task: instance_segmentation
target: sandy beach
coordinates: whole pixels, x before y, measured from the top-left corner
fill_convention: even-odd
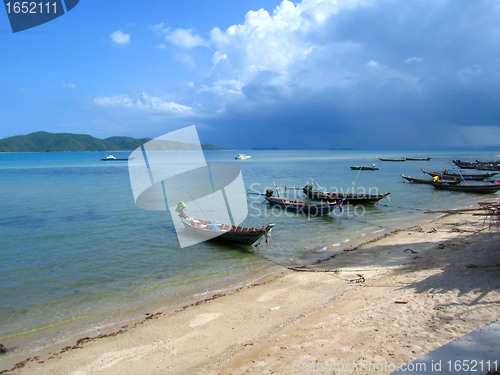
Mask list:
[[[466,213],[446,215],[424,225],[394,232],[336,257],[294,270],[284,269],[282,273],[259,284],[241,288],[225,295],[217,295],[174,312],[150,311],[140,323],[127,326],[111,334],[84,338],[52,353],[34,353],[30,360],[7,372],[15,374],[277,374],[303,373],[327,374],[388,374],[401,366],[447,343],[500,318],[500,232],[481,216]],[[5,364],[0,354],[0,370],[12,369],[13,364]]]

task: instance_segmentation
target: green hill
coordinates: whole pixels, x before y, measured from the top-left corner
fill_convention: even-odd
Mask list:
[[[61,133],[52,133],[40,131],[25,135],[21,135],[0,139],[0,152],[51,152],[74,151],[129,151],[134,150],[150,140],[150,138],[136,138],[121,136],[115,136],[104,139],[99,139],[92,136],[83,134]],[[195,146],[178,142],[165,142],[165,147],[171,149],[178,149],[183,150],[196,148]],[[220,150],[225,148],[212,145],[206,145],[208,150]],[[201,146],[205,149],[205,145]]]

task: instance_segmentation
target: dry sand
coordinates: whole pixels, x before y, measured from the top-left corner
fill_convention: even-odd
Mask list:
[[[280,275],[262,284],[243,288],[175,312],[151,315],[141,323],[126,328],[120,333],[103,338],[83,340],[73,347],[28,361],[25,366],[10,372],[18,374],[274,374],[312,373],[317,374],[388,374],[401,365],[500,318],[500,234],[497,228],[489,228],[482,218],[468,214],[447,215],[426,225],[396,232],[332,259],[309,266],[301,271],[286,270]]]

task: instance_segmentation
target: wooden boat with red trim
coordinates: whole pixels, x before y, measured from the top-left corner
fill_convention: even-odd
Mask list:
[[[182,207],[176,210],[185,228],[193,234],[198,236],[207,240],[217,240],[245,245],[253,245],[264,236],[267,244],[271,232],[275,224],[269,224],[262,226],[262,228],[236,226],[228,224],[221,224],[187,216],[184,211]]]

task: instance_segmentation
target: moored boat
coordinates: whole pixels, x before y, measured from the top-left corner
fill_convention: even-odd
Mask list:
[[[444,182],[438,182],[432,184],[435,189],[442,190],[447,190],[463,192],[483,194],[493,194],[500,190],[500,184],[483,184],[479,185],[465,184],[456,185],[458,184],[451,184]]]
[[[375,166],[375,164],[371,165],[373,166],[362,166],[364,165],[358,166],[351,166],[349,167],[353,170],[378,170],[379,168]]]
[[[500,172],[491,172],[480,174],[471,174],[453,173],[447,170],[443,172],[427,171],[422,169],[423,172],[432,176],[432,177],[437,176],[442,179],[451,178],[461,178],[465,180],[472,180],[479,181],[490,178],[491,177],[499,173]]]
[[[251,158],[253,156],[244,154],[239,154],[234,158],[237,160],[246,160]]]
[[[294,201],[284,198],[279,198],[273,197],[274,190],[267,190],[264,197],[269,204],[273,206],[277,206],[283,209],[300,213],[308,215],[320,215],[327,214],[333,211],[340,203],[340,201],[322,202],[308,202]]]
[[[406,160],[411,161],[430,161],[431,159],[431,157],[406,157]]]
[[[129,160],[128,156],[127,158],[115,157],[115,156],[111,154],[104,157],[100,159],[103,161],[127,161]],[[132,159],[135,157],[131,157]]]
[[[265,225],[261,228],[236,226],[228,224],[224,224],[214,223],[210,221],[200,219],[187,216],[184,211],[184,207],[180,206],[177,210],[178,214],[185,228],[195,235],[208,240],[217,240],[245,245],[253,245],[264,236],[267,244],[270,234],[275,224],[269,224]]]
[[[411,183],[422,184],[431,184],[435,181],[432,179],[419,178],[403,175],[402,173],[401,177]],[[462,180],[457,178],[451,178],[453,179],[445,180],[446,183],[453,184],[459,184]]]
[[[352,194],[334,193],[322,191],[314,190],[312,185],[308,184],[302,189],[304,193],[308,198],[313,199],[330,202],[342,201],[351,204],[374,204],[384,198],[388,197],[390,193],[380,194]]]
[[[377,158],[382,161],[399,162],[403,162],[407,160],[405,157],[402,157],[398,158]]]

